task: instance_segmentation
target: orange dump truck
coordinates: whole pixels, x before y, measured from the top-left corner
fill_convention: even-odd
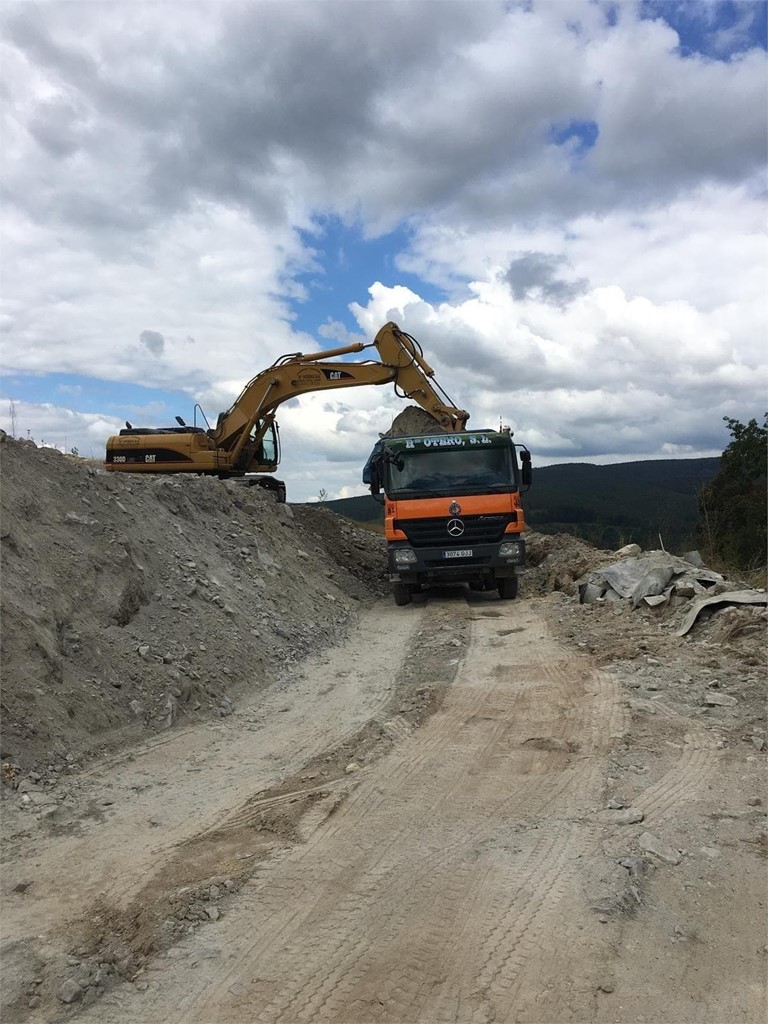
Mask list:
[[[385,533],[388,550],[389,575],[397,605],[407,605],[422,586],[466,582],[475,590],[497,589],[502,600],[514,598],[517,593],[517,570],[525,563],[524,516],[520,501],[521,489],[531,486],[531,456],[526,446],[513,442],[510,430],[479,430],[381,439],[374,448],[362,475],[375,497],[383,494]]]

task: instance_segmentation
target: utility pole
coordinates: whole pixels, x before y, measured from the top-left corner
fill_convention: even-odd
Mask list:
[[[16,434],[16,415],[15,402],[12,400],[10,400],[10,405],[11,431],[11,435],[15,440]]]

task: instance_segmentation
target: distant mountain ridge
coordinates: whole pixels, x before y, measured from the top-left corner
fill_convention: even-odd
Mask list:
[[[568,532],[581,537],[601,547],[614,549],[633,541],[645,547],[659,547],[660,540],[670,550],[695,546],[695,529],[698,518],[697,495],[701,487],[717,474],[720,458],[654,460],[606,465],[568,463],[534,469],[533,486],[523,497],[527,525],[542,533]],[[368,524],[381,524],[383,507],[370,495],[327,501],[327,507],[349,519]]]

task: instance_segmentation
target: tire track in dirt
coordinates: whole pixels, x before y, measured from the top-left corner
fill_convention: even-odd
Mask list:
[[[265,691],[225,722],[175,730],[149,740],[129,752],[113,755],[105,764],[82,773],[78,799],[85,805],[93,794],[103,798],[106,782],[118,793],[138,783],[129,796],[115,799],[109,818],[99,825],[96,844],[92,828],[80,834],[40,836],[35,848],[35,887],[19,909],[18,926],[12,915],[14,907],[6,906],[5,927],[17,928],[22,935],[40,932],[49,918],[71,914],[102,891],[115,906],[125,906],[187,841],[197,839],[201,826],[213,832],[233,814],[233,803],[244,802],[277,772],[273,761],[298,767],[325,753],[330,745],[343,745],[392,701],[391,687],[366,682],[367,695],[356,714],[355,700],[343,700],[352,683],[336,683],[335,693],[319,700],[311,681],[331,655],[325,652],[316,667],[304,666],[305,679],[290,690]],[[398,665],[385,635],[358,640],[358,657],[367,656],[372,673]],[[269,735],[242,722],[255,712],[272,720]],[[405,647],[420,623],[420,612],[399,625]],[[394,609],[381,608],[365,614],[363,627],[370,616],[392,625],[397,621]],[[197,787],[183,770],[191,763],[197,773]],[[148,824],[156,818],[164,819],[162,829]],[[12,872],[6,872],[6,881],[17,880]],[[309,714],[300,706],[303,700],[311,710]],[[60,886],[61,877],[67,876],[67,885]],[[288,714],[276,713],[289,706]],[[236,776],[227,773],[236,766]],[[217,757],[216,745],[223,748]]]
[[[691,800],[702,787],[716,764],[716,757],[711,738],[703,729],[686,723],[689,727],[683,737],[683,750],[679,759],[662,777],[648,787],[632,801],[633,806],[644,813],[646,821],[662,820],[678,807]],[[655,704],[658,713],[669,719],[678,719],[677,713],[658,700]]]
[[[238,807],[237,801],[250,782],[280,771],[274,763],[300,766],[320,757],[324,774],[330,740],[340,752],[366,729],[377,741],[376,723],[387,718],[394,699],[410,701],[401,728],[404,733],[418,726],[441,695],[411,701],[415,686],[409,677],[399,684],[398,667],[422,621],[423,611],[418,609],[404,623],[389,606],[365,613],[383,627],[375,637],[363,629],[344,647],[323,653],[317,664],[306,663],[290,690],[267,691],[225,722],[188,729],[148,742],[130,754],[113,756],[101,780],[102,790],[126,789],[148,778],[129,800],[117,800],[109,816],[73,835],[42,836],[37,844],[33,894],[6,906],[3,933],[10,941],[45,940],[47,951],[93,953],[95,963],[118,954],[128,966],[120,973],[133,972],[149,952],[168,945],[185,925],[184,910],[211,886],[211,877],[233,879],[235,888],[254,873],[262,859],[298,839],[293,829],[305,810],[307,821],[318,824],[370,768],[363,766],[354,778],[341,773],[341,778],[324,778],[320,787],[305,782],[283,793],[286,778],[256,803],[251,795]],[[387,627],[396,625],[404,646],[393,653]],[[255,735],[250,719],[254,711],[265,720]],[[442,633],[433,646],[432,660],[448,639]],[[95,772],[89,772],[85,786],[96,786]],[[344,651],[347,659],[337,665],[337,651]],[[359,675],[362,663],[371,675]],[[265,737],[266,747],[259,743],[258,733]],[[258,821],[265,814],[266,828]]]
[[[223,962],[169,979],[165,967],[163,991],[141,1001],[141,1018],[112,1013],[102,1019],[198,1022],[256,1020],[266,1024],[329,1020],[398,1022],[452,1018],[460,1002],[469,1019],[505,1019],[530,962],[543,943],[564,937],[562,901],[580,899],[573,881],[578,856],[591,839],[577,816],[599,797],[612,736],[623,720],[611,678],[591,670],[584,660],[572,660],[546,637],[542,622],[522,603],[503,606],[503,615],[485,616],[473,606],[471,648],[441,711],[377,765],[307,843],[283,854],[261,871],[220,930]],[[507,643],[497,646],[498,626],[512,625]],[[453,601],[456,614],[466,616],[466,605]]]

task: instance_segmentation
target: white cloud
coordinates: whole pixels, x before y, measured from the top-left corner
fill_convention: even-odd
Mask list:
[[[617,27],[589,48],[586,55],[589,78],[600,83],[594,115],[601,129],[598,142],[586,161],[607,183],[645,195],[658,195],[664,188],[673,189],[696,180],[740,180],[746,169],[756,171],[765,166],[765,103],[755,102],[765,86],[765,53],[754,49],[727,63],[691,57],[682,61],[676,50],[678,35],[661,21],[645,21]]]
[[[100,414],[80,412],[50,403],[31,403],[0,396],[0,425],[9,435],[24,439],[30,438],[40,445],[44,443],[68,452],[76,447],[82,457],[104,459],[105,441],[108,436],[117,432],[124,424],[115,418],[106,417]]]
[[[81,373],[114,381],[138,380],[156,387],[198,388],[220,377],[250,377],[283,352],[297,349],[297,336],[289,325],[289,310],[281,282],[287,259],[301,261],[301,248],[292,230],[269,231],[253,223],[241,212],[210,204],[199,204],[186,215],[176,217],[172,225],[146,232],[142,258],[104,261],[98,253],[49,238],[48,231],[17,212],[6,219],[5,243],[17,256],[4,265],[4,311],[15,344],[4,349],[7,370],[38,373],[45,372]],[[165,342],[149,352],[140,334],[152,323],[151,337],[161,336]],[[298,339],[308,350],[316,345],[311,338]]]
[[[354,307],[362,327],[381,321],[397,305],[401,327],[419,337],[443,384],[461,406],[471,409],[473,425],[494,425],[500,416],[513,424],[523,440],[547,453],[606,452],[631,456],[651,453],[672,442],[709,450],[720,433],[720,418],[735,409],[760,410],[768,379],[768,361],[762,344],[742,344],[740,326],[701,312],[685,301],[655,303],[642,296],[628,296],[617,286],[593,289],[564,308],[515,301],[500,276],[473,284],[474,297],[460,304],[431,307],[411,293],[405,301],[403,290],[373,286],[368,307]]]

